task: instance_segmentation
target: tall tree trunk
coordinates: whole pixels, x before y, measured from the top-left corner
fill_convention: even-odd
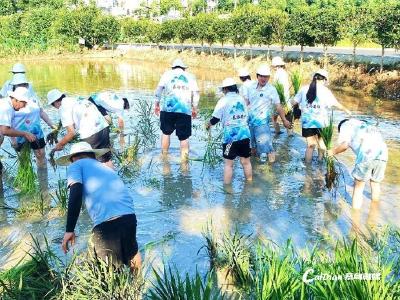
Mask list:
[[[304,54],[304,45],[301,45],[300,58],[300,64],[304,63],[303,62]]]
[[[328,46],[327,45],[323,45],[323,51],[324,59],[323,66],[326,70],[328,64],[328,60],[327,53]]]
[[[252,45],[250,45],[250,59],[253,59],[253,52]]]
[[[353,56],[352,63],[352,67],[355,68],[356,56],[356,44],[353,44]]]
[[[380,69],[380,73],[384,72],[383,71],[383,63],[384,53],[385,47],[386,46],[382,45],[381,60]]]
[[[270,57],[270,45],[268,45],[267,48],[267,61],[269,61]]]
[[[236,45],[234,45],[234,58],[235,60],[237,55],[236,50]]]
[[[221,42],[222,51],[222,55],[224,55],[224,44],[225,43]]]
[[[210,49],[210,54],[213,55],[213,53],[212,44],[209,45]]]
[[[283,44],[279,47],[281,47],[281,55],[283,58],[283,54],[285,45]]]

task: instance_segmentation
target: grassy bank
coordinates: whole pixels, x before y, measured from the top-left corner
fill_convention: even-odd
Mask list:
[[[279,246],[273,242],[264,238],[241,234],[237,231],[216,233],[210,225],[204,233],[204,246],[197,254],[209,256],[210,268],[206,274],[183,274],[173,266],[166,265],[162,270],[151,269],[151,265],[145,265],[143,274],[131,274],[128,269],[116,269],[112,266],[89,254],[81,254],[67,263],[55,255],[46,242],[41,248],[37,239],[33,239],[32,251],[27,258],[11,269],[0,271],[0,291],[2,299],[188,299],[323,299],[397,299],[400,295],[400,264],[398,248],[400,244],[400,231],[387,229],[383,234],[361,242],[357,239],[330,244],[326,241],[309,249],[296,249],[289,240],[285,245]]]

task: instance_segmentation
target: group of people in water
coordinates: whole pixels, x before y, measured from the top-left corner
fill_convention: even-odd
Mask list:
[[[69,154],[57,158],[57,164],[69,165],[68,174],[69,199],[66,231],[63,242],[63,250],[68,251],[68,245],[75,242],[74,230],[84,198],[89,215],[94,223],[93,234],[94,250],[102,257],[111,257],[117,264],[126,264],[136,267],[141,264],[136,238],[136,218],[132,200],[128,190],[114,170],[112,162],[109,125],[111,121],[110,114],[117,113],[119,129],[124,130],[124,111],[130,108],[127,99],[110,92],[97,93],[85,98],[71,97],[57,89],[47,92],[47,103],[58,110],[61,126],[66,129],[66,133],[59,142],[53,134],[59,130],[59,126],[52,122],[41,106],[40,102],[25,74],[25,67],[18,62],[12,67],[13,78],[5,83],[0,94],[0,137],[9,136],[14,150],[19,151],[24,143],[29,143],[35,154],[38,168],[46,168],[45,153],[45,139],[41,124],[41,119],[53,130],[46,140],[56,143],[51,153],[61,150],[78,135],[80,142],[73,144]],[[383,179],[388,157],[387,147],[379,131],[374,124],[351,117],[350,111],[340,104],[327,86],[329,74],[324,68],[314,72],[310,83],[301,88],[294,97],[290,97],[289,75],[285,68],[285,63],[281,57],[274,57],[271,62],[272,72],[269,65],[263,64],[256,69],[256,80],[252,80],[250,72],[244,68],[239,71],[239,85],[233,77],[224,79],[220,87],[221,95],[206,126],[207,131],[219,122],[222,126],[222,153],[224,160],[224,184],[231,184],[235,159],[239,157],[246,180],[252,181],[252,169],[251,156],[257,157],[260,163],[274,163],[276,159],[271,128],[272,124],[276,135],[281,133],[278,118],[282,121],[284,127],[292,134],[292,120],[288,120],[277,90],[273,83],[277,82],[283,86],[285,105],[301,111],[302,136],[306,139],[305,163],[312,163],[314,149],[318,149],[318,158],[336,155],[351,148],[357,157],[352,175],[354,179],[352,208],[360,209],[363,202],[363,192],[366,181],[370,183],[372,192],[372,201],[379,201],[380,183]],[[162,75],[155,92],[154,111],[160,120],[162,154],[168,153],[171,134],[175,131],[180,142],[181,160],[187,160],[189,155],[189,139],[192,134],[192,119],[197,117],[200,91],[194,76],[187,71],[187,65],[179,58],[173,61],[171,68]],[[332,107],[342,110],[350,116],[338,123],[338,145],[327,151],[320,131],[328,125]]]

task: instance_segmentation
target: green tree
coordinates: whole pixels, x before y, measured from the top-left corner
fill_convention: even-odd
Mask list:
[[[287,25],[287,34],[288,38],[287,41],[289,45],[300,45],[301,50],[300,53],[300,61],[303,61],[304,46],[315,46],[315,37],[314,30],[313,21],[318,11],[312,6],[302,6],[294,9],[291,13],[289,17],[289,21]]]
[[[146,36],[149,41],[158,45],[160,44],[161,40],[161,25],[157,23],[153,22],[149,22],[146,33]]]
[[[168,14],[167,13],[171,10],[169,9],[174,8],[181,11],[182,9],[183,8],[180,0],[160,0],[160,11],[162,15]]]
[[[135,20],[130,18],[126,18],[121,21],[121,35],[124,40],[128,41],[137,42],[141,43],[145,41],[147,36],[146,35],[147,27],[150,25],[148,24],[152,21],[142,20]]]
[[[10,15],[14,13],[16,13],[17,9],[13,0],[0,0],[0,16],[6,15]]]
[[[324,59],[324,65],[326,68],[327,60],[327,50],[328,46],[334,46],[342,37],[343,30],[344,16],[343,12],[340,8],[332,6],[328,6],[319,9],[314,19],[313,26],[314,24],[315,43],[323,45]]]
[[[186,40],[193,38],[193,20],[188,18],[184,18],[184,19],[177,20],[176,25],[176,36],[180,43],[183,45]]]
[[[229,12],[233,10],[234,8],[234,1],[237,1],[235,0],[218,0],[218,2],[217,7],[218,11],[225,12]]]
[[[381,59],[380,72],[384,71],[383,70],[383,60],[385,48],[390,47],[394,47],[398,49],[400,44],[400,4],[395,2],[391,2],[389,3],[385,3],[379,6],[376,10],[374,14],[373,20],[374,34],[374,40],[381,45],[382,52]]]
[[[370,7],[362,6],[356,6],[354,5],[348,9],[346,19],[346,25],[345,27],[346,31],[346,35],[352,43],[353,49],[353,60],[352,64],[355,65],[356,55],[356,49],[359,44],[368,40],[372,35],[373,30],[372,21],[372,11]]]
[[[228,19],[217,18],[214,23],[214,29],[216,36],[216,40],[220,43],[223,49],[225,43],[229,40],[230,30],[230,26],[229,28],[230,22],[230,20]]]
[[[176,37],[176,33],[177,21],[175,20],[167,20],[161,24],[160,37],[160,41],[167,43],[173,42],[174,38]]]
[[[189,8],[192,14],[192,15],[196,15],[201,12],[205,12],[207,8],[207,4],[206,0],[193,0],[195,1],[191,1],[189,5]]]
[[[281,10],[277,9],[269,9],[267,15],[268,20],[269,18],[269,22],[272,26],[273,34],[273,42],[278,44],[282,47],[281,48],[282,53],[288,38],[287,29],[287,25],[289,21],[289,17],[287,13]]]
[[[93,39],[95,44],[103,44],[108,43],[112,45],[112,49],[116,40],[119,39],[120,25],[118,21],[114,16],[109,15],[105,15],[99,14],[94,22],[94,37]]]

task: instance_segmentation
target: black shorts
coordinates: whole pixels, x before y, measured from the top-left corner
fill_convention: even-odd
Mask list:
[[[36,150],[41,149],[45,147],[46,143],[44,138],[42,138],[29,143],[31,148],[31,149]],[[16,148],[15,150],[18,152],[21,151],[24,144],[25,143],[19,143]]]
[[[310,137],[316,135],[319,137],[321,137],[321,128],[302,128],[302,136],[305,137]]]
[[[138,253],[138,245],[136,237],[137,220],[135,214],[128,214],[113,220],[104,222],[94,227],[92,231],[92,237],[93,247],[96,255],[104,260],[111,259],[113,264],[118,267],[122,265],[126,265],[130,266],[131,259]]]
[[[250,139],[242,139],[244,140],[236,141],[234,142],[229,144],[225,143],[223,145],[223,156],[225,159],[234,160],[237,156],[241,157],[246,158],[250,157],[251,153],[250,144]]]
[[[81,140],[90,144],[93,149],[96,149],[111,148],[109,127],[107,125],[107,127],[87,138]],[[107,162],[111,160],[111,151],[110,151],[98,158],[99,161],[103,163]]]
[[[175,129],[176,131],[176,135],[180,141],[188,139],[191,135],[191,116],[183,113],[169,112],[161,111],[160,116],[160,128],[164,135],[171,135]]]

